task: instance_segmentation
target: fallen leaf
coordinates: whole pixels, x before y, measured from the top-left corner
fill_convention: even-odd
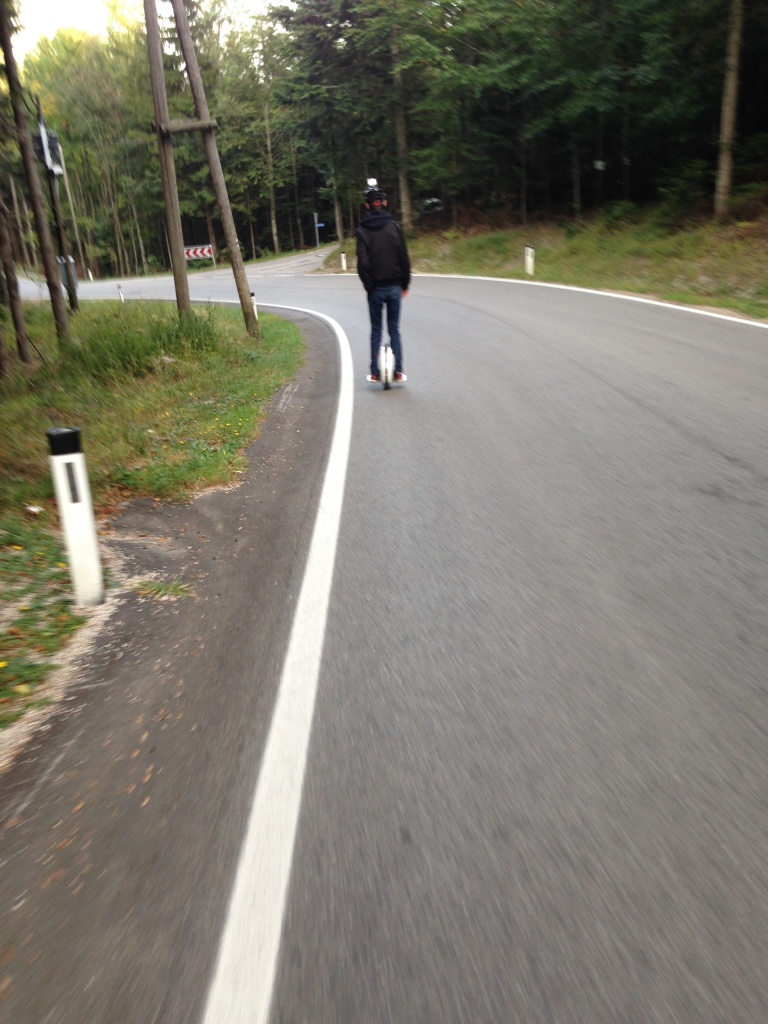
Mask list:
[[[50,875],[44,881],[40,883],[40,888],[43,889],[47,888],[52,885],[61,880],[66,876],[66,872],[63,868]]]
[[[76,813],[80,811],[84,808],[85,804],[84,802],[81,802],[73,808],[72,813]]]
[[[142,802],[140,805],[141,808],[145,807],[150,801],[150,797],[148,795]]]

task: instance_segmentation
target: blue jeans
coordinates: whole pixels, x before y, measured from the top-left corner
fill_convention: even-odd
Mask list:
[[[395,373],[402,372],[402,353],[399,323],[402,295],[402,288],[398,285],[391,286],[377,286],[368,296],[368,301],[371,324],[371,374],[378,374],[377,360],[382,334],[383,306],[387,307],[387,327],[395,360]]]

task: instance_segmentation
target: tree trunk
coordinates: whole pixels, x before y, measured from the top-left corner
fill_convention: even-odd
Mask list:
[[[393,30],[391,42],[391,54],[393,65],[393,80],[395,96],[395,126],[398,172],[398,181],[401,211],[400,216],[403,228],[409,232],[413,227],[413,215],[408,174],[409,152],[407,137],[407,129],[403,80],[402,73],[398,65],[400,58],[398,34],[399,30],[396,26]]]
[[[296,224],[297,224],[299,248],[303,250],[305,247],[305,242],[300,209],[300,197],[296,150],[295,146],[291,146],[291,151],[293,174]]]
[[[719,144],[719,155],[715,191],[714,212],[716,218],[723,219],[727,216],[731,196],[733,167],[733,148],[736,132],[737,105],[738,101],[741,42],[743,28],[744,10],[743,0],[731,0],[725,71],[722,96]]]
[[[270,217],[274,251],[276,255],[280,254],[280,247],[276,214],[276,201],[274,177],[274,166],[270,122],[270,115],[269,104],[265,102],[264,107],[267,154],[268,186],[270,206]]]
[[[345,242],[345,233],[343,217],[343,212],[341,200],[339,196],[335,194],[334,197],[334,213],[337,231],[337,239],[342,246]]]
[[[26,225],[26,236],[29,240],[31,259],[31,266],[35,268],[38,264],[37,251],[35,244],[28,204],[25,197],[22,194],[22,203],[24,211],[24,222]]]
[[[207,203],[205,203],[205,215],[208,237],[215,259],[219,259],[219,252],[217,244],[213,220],[210,209]]]
[[[16,232],[17,244],[14,248],[19,260],[25,268],[29,266],[28,255],[24,235],[15,183],[12,176],[9,176],[9,181],[14,213],[14,221],[16,228]]]
[[[132,195],[129,193],[129,201],[138,242],[141,260],[142,270],[145,276],[149,274],[149,267],[144,244],[135,206]]]
[[[113,221],[118,272],[119,276],[127,276],[129,272],[127,254],[125,250],[124,241],[122,234],[122,227],[115,197],[111,194],[110,201]]]
[[[520,219],[523,226],[527,225],[528,193],[528,148],[527,141],[521,129],[520,136]]]
[[[630,111],[625,104],[622,117],[622,198],[629,203],[632,192],[631,181],[632,163],[630,153]]]
[[[2,327],[0,324],[0,380],[4,379],[8,373],[8,360],[5,347]]]
[[[136,238],[136,233],[132,217],[128,224],[131,247],[133,258],[133,264],[132,268],[134,277],[139,277],[139,261],[138,248]]]
[[[84,274],[86,269],[85,260],[81,243],[75,207],[64,157],[63,150],[59,143],[59,156],[63,174],[65,189],[68,200],[77,250],[80,261],[81,274]]]
[[[93,236],[92,231],[86,220],[84,228],[83,254],[84,266],[84,270],[92,279],[91,252],[93,248]],[[87,206],[85,199],[85,195],[77,172],[73,169],[73,189],[77,197],[78,205],[81,210],[86,210]]]
[[[116,183],[111,174],[108,171],[105,180],[105,186],[107,194],[107,206],[111,210],[114,228],[115,250],[117,258],[118,274],[122,276],[130,276],[130,263],[125,241],[124,231],[120,216]]]
[[[246,206],[252,254],[252,259],[255,260],[260,257],[260,252],[256,244],[254,231],[252,210],[250,194],[250,188],[246,186]]]
[[[41,183],[29,128],[26,118],[23,92],[12,47],[10,7],[8,0],[0,0],[0,44],[5,60],[5,72],[8,84],[19,146],[25,170],[50,298],[58,340],[62,344],[69,344],[71,340],[69,320],[63,296]]]
[[[572,166],[572,199],[573,215],[577,220],[581,220],[582,214],[581,179],[580,164],[577,141],[572,140],[571,146]]]
[[[27,364],[31,362],[30,343],[26,331],[22,302],[19,290],[10,239],[10,215],[5,203],[0,200],[0,258],[7,287],[9,305],[15,330],[18,354],[21,361]]]

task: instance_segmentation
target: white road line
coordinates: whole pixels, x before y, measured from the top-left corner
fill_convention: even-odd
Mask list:
[[[203,1024],[266,1024],[269,1013],[300,806],[335,557],[349,449],[353,407],[352,360],[348,339],[338,323],[325,315],[301,309],[330,323],[336,333],[341,357],[341,378],[339,400],[331,451],[278,694],[220,946],[217,966],[209,994]]]
[[[472,276],[456,274],[440,274],[414,273],[414,277],[494,282],[526,287],[555,289],[617,299],[681,311],[697,315],[739,323],[768,330],[768,323],[725,313],[720,313],[697,307],[690,306],[623,293],[547,282],[541,282],[485,276]]]

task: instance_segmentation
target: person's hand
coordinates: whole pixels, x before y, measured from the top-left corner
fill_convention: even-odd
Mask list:
[[[408,293],[408,289],[403,289],[402,292],[402,298],[403,298],[407,297]]]

